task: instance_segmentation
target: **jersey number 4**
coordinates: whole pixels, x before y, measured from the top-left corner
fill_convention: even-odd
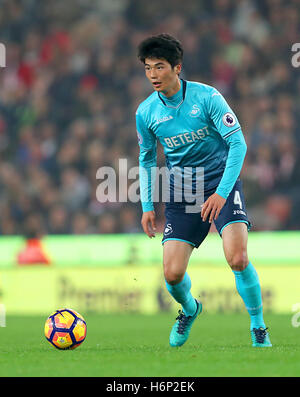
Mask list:
[[[240,192],[237,190],[236,189],[234,196],[234,203],[235,205],[239,205],[240,209],[242,209],[242,203],[240,195]]]

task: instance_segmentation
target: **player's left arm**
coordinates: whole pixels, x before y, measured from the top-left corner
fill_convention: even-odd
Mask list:
[[[204,221],[208,218],[210,223],[217,218],[226,201],[226,200],[238,178],[242,168],[247,149],[247,146],[239,123],[236,116],[225,100],[222,95],[215,90],[210,97],[208,104],[208,111],[210,116],[218,131],[228,146],[228,155],[224,172],[220,182],[215,193],[208,198],[203,205],[202,208],[201,214]]]

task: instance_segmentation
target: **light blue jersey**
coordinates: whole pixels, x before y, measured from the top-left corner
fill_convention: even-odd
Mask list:
[[[205,84],[181,80],[181,89],[171,97],[167,97],[161,93],[155,92],[139,105],[136,114],[136,123],[140,150],[139,163],[148,175],[147,179],[140,171],[140,181],[141,199],[144,212],[153,210],[153,199],[154,180],[150,167],[156,167],[156,151],[157,139],[162,144],[168,169],[191,167],[203,167],[204,173],[204,192],[210,191],[216,188],[216,192],[223,197],[227,198],[240,173],[246,151],[246,146],[238,119],[221,94],[214,88]]]

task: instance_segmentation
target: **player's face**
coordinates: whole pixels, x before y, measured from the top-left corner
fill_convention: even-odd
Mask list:
[[[162,91],[163,93],[172,95],[172,93],[180,88],[180,84],[178,76],[181,70],[181,65],[176,65],[173,69],[170,63],[163,59],[155,59],[145,58],[145,70],[146,76],[152,85],[155,91]]]

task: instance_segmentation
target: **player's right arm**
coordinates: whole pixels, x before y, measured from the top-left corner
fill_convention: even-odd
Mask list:
[[[137,110],[136,117],[136,126],[140,150],[139,159],[139,171],[140,191],[141,201],[143,212],[141,223],[144,231],[150,238],[155,236],[155,231],[156,227],[155,222],[155,215],[153,203],[153,198],[155,182],[157,157],[156,146],[157,143],[156,138],[152,131],[148,128],[141,114]]]

